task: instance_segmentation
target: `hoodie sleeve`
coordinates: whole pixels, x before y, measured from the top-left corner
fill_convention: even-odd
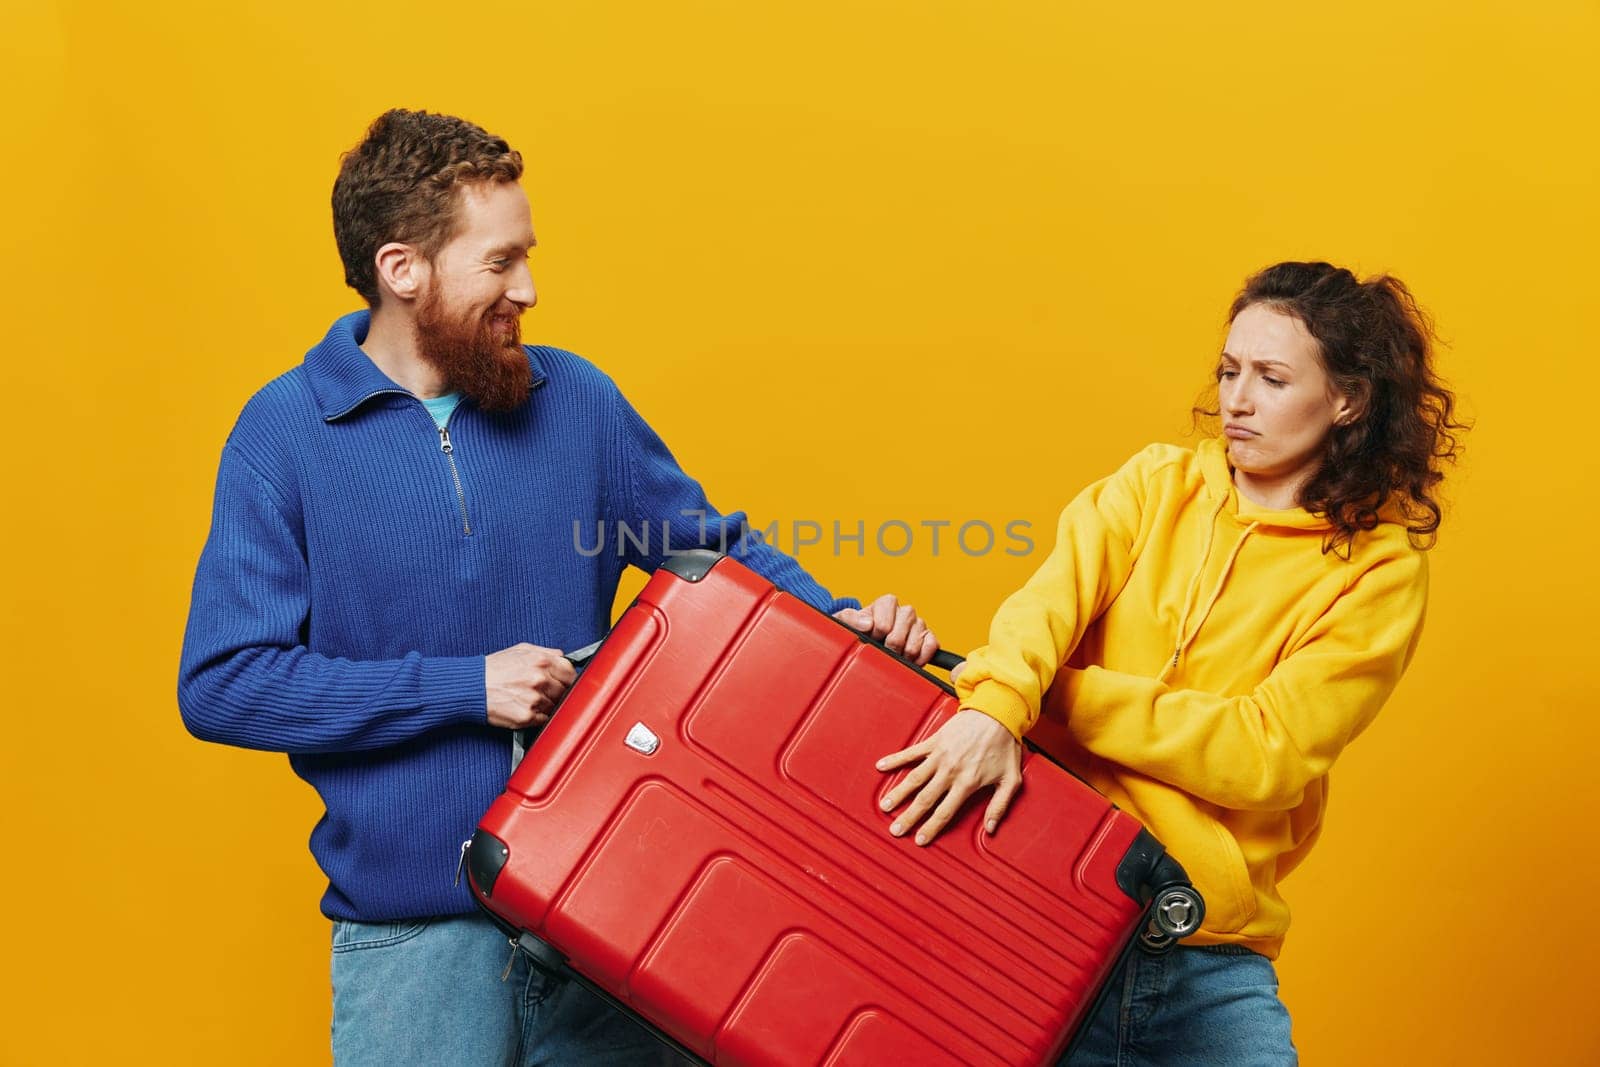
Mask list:
[[[427,657],[415,652],[395,660],[357,661],[310,652],[300,637],[309,613],[309,570],[296,523],[287,518],[282,499],[231,444],[224,446],[217,482],[211,528],[198,565],[181,655],[177,699],[188,730],[203,740],[292,754],[371,749],[399,743],[443,725],[487,722],[485,657]]]
[[[1308,785],[1326,774],[1339,754],[1373,720],[1409,664],[1421,633],[1427,594],[1426,555],[1410,548],[1371,564],[1329,608],[1302,640],[1252,692],[1230,698],[1198,690],[1171,688],[1155,679],[1094,667],[1062,671],[1068,730],[1088,751],[1228,809],[1286,811],[1298,806]]]
[[[836,598],[792,558],[766,543],[759,532],[750,527],[744,512],[720,513],[709,503],[700,484],[683,471],[663,441],[618,390],[613,389],[618,425],[619,465],[624,476],[623,513],[614,517],[627,528],[617,532],[625,561],[649,573],[661,566],[669,553],[709,547],[729,553],[776,586],[826,613],[862,606],[855,598]]]
[[[1143,542],[1148,486],[1156,471],[1173,461],[1176,449],[1156,444],[1138,453],[1113,474],[1087,487],[1061,512],[1054,549],[1027,583],[1004,601],[991,622],[988,644],[971,652],[955,686],[962,707],[980,710],[1001,722],[1019,739],[1037,720],[1043,695],[1087,629],[1125,585]]]

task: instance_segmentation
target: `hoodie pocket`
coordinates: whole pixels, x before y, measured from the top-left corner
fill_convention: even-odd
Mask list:
[[[1207,905],[1203,928],[1214,933],[1237,933],[1253,918],[1257,910],[1257,897],[1244,856],[1235,838],[1222,823],[1213,820],[1210,825],[1217,843],[1219,861],[1215,867],[1216,878],[1213,884],[1201,888]]]

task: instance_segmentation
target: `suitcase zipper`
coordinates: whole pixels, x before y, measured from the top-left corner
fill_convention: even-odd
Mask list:
[[[500,977],[502,984],[508,980],[515,962],[519,946],[518,938],[512,936],[508,941],[511,951],[510,955]],[[462,842],[454,884],[459,885],[472,841],[470,838]],[[475,903],[482,907],[474,894]],[[491,912],[489,917],[494,918]]]
[[[517,938],[507,938],[511,949],[510,956],[500,978],[502,984],[507,981],[511,973],[517,954],[519,947],[519,943]]]

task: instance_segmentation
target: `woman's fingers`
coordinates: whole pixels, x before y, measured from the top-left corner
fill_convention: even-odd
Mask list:
[[[937,762],[925,759],[921,764],[911,770],[904,779],[887,794],[882,803],[882,810],[892,812],[902,804],[908,797],[917,792],[934,777],[938,770]]]
[[[881,758],[874,764],[879,771],[889,771],[894,770],[914,760],[922,758],[931,750],[933,738],[929,739]]]
[[[910,805],[891,825],[890,832],[895,836],[901,836],[920,823],[924,817],[943,797],[951,785],[951,775],[941,767],[932,773],[925,784],[917,792]],[[903,790],[910,780],[909,775],[906,782],[899,788]],[[925,769],[931,760],[922,764]]]
[[[952,783],[943,800],[919,829],[915,837],[915,843],[920,846],[924,846],[932,842],[936,837],[957,814],[964,803],[977,790],[973,784],[964,780],[958,780]]]
[[[1012,770],[997,786],[984,815],[985,828],[988,833],[993,835],[1016,793],[1020,790],[1022,783],[1020,771]]]
[[[989,785],[997,786],[985,814],[985,829],[992,834],[1021,786],[1021,745],[999,722],[977,710],[962,709],[925,741],[877,761],[879,771],[893,770],[920,759],[906,777],[883,798],[883,811],[893,811],[915,793],[912,803],[892,824],[891,833],[898,837],[921,825],[915,839],[919,845],[928,844],[955,818],[966,799]]]

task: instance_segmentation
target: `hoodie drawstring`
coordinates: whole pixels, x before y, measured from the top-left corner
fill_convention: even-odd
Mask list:
[[[1170,672],[1176,668],[1183,653],[1194,640],[1220,596],[1226,581],[1244,543],[1260,523],[1252,520],[1230,553],[1210,597],[1191,630],[1185,635],[1189,618],[1213,541],[1218,517],[1226,504],[1227,496],[1219,495],[1218,502],[1210,517],[1199,563],[1188,589],[1178,625],[1178,640],[1174,652],[1164,665],[1156,680],[1165,682]]]

